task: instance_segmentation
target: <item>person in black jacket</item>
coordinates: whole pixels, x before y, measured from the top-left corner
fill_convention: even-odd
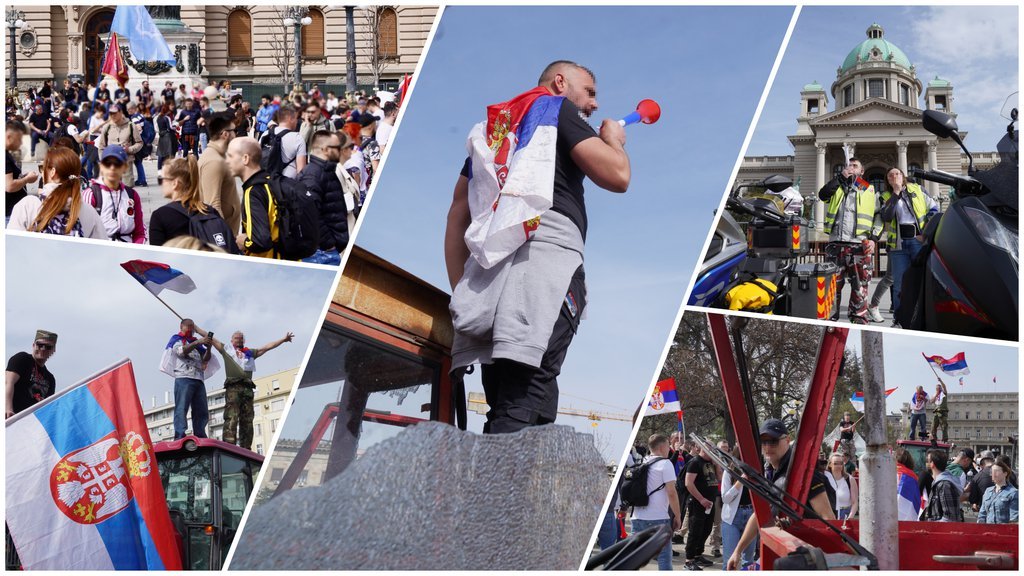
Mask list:
[[[348,244],[349,236],[347,213],[342,184],[337,173],[337,166],[341,155],[342,143],[337,134],[325,130],[321,130],[314,133],[311,141],[310,160],[297,179],[314,194],[318,203],[320,236],[319,247],[314,254],[302,261],[320,264],[340,265],[340,253]]]

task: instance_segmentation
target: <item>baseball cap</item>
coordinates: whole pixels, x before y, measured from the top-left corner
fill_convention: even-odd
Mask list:
[[[990,450],[986,450],[981,453],[980,458],[981,461],[988,460],[995,460],[995,456],[993,452]]]
[[[111,104],[108,109],[109,114],[110,113],[119,112],[122,110],[121,109],[120,105],[116,104]]]
[[[375,123],[377,121],[376,117],[368,113],[359,115],[359,124],[363,127],[365,127]]]
[[[759,435],[767,435],[776,439],[788,435],[788,431],[786,430],[785,426],[781,420],[772,418],[766,421],[760,427]]]
[[[100,155],[100,161],[101,163],[109,158],[114,158],[123,164],[127,162],[127,155],[125,149],[120,145],[109,145],[103,149]]]
[[[970,448],[964,448],[960,450],[960,453],[966,456],[972,460],[974,459],[975,455],[974,451]]]

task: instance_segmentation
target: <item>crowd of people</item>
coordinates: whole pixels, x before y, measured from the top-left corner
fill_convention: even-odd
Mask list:
[[[750,491],[727,471],[717,466],[703,449],[676,432],[670,435],[653,434],[646,444],[636,443],[627,459],[626,467],[634,469],[630,477],[646,478],[647,505],[627,508],[621,497],[622,482],[599,532],[598,545],[603,550],[626,536],[625,519],[630,514],[632,534],[659,524],[671,525],[674,535],[657,556],[659,570],[673,570],[673,556],[680,555],[671,544],[685,544],[684,569],[698,571],[717,564],[704,554],[710,544],[712,557],[721,558],[723,570],[747,568],[756,564],[758,527],[754,517]],[[898,446],[894,451],[897,467],[893,480],[897,484],[899,521],[965,522],[967,508],[976,514],[978,523],[1016,523],[1018,519],[1018,479],[1008,456],[985,450],[978,459],[970,448],[961,449],[953,460],[942,448],[932,448],[925,453],[925,473],[917,475],[913,452]],[[839,447],[830,454],[820,453],[805,504],[825,520],[859,518],[860,490],[857,458]],[[769,419],[759,428],[765,478],[784,490],[793,450],[790,434],[782,420]],[[718,442],[717,449],[740,458],[739,451],[723,440]],[[855,424],[845,416],[849,430]]]
[[[297,85],[286,96],[265,94],[255,107],[226,81],[204,87],[167,84],[158,92],[145,83],[134,94],[120,85],[112,92],[104,80],[96,88],[67,80],[59,91],[47,80],[41,89],[29,89],[22,102],[8,96],[6,134],[6,223],[10,229],[208,250],[337,265],[340,260],[397,118],[397,103],[359,92],[338,96],[333,92],[322,93],[316,84],[306,92]],[[146,215],[138,188],[148,186],[153,175],[146,173],[144,161],[156,158],[157,179],[167,203]],[[24,171],[19,158],[27,134],[31,159],[40,162],[39,171]],[[29,194],[29,185],[39,182],[37,193]]]

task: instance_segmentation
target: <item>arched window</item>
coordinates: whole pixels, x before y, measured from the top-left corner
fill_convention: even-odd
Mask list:
[[[308,15],[312,21],[310,25],[302,27],[301,36],[303,57],[308,58],[323,58],[325,54],[325,23],[323,13],[318,9],[310,9]]]
[[[397,31],[398,23],[397,13],[394,9],[385,7],[378,10],[378,27],[377,31],[378,51],[378,56],[382,58],[398,58],[398,35]]]
[[[240,9],[235,9],[228,16],[228,57],[242,59],[252,58],[252,39],[251,16],[246,10]]]

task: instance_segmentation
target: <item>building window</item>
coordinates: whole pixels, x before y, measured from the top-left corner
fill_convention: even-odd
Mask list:
[[[955,420],[959,420],[960,418],[960,412],[958,409],[954,414],[954,418]]]
[[[305,58],[323,58],[325,54],[324,27],[324,15],[319,9],[310,9],[308,15],[312,21],[310,25],[302,27],[301,34],[302,48],[302,53]]]
[[[252,41],[251,18],[250,14],[246,10],[240,9],[236,9],[231,12],[228,17],[228,57],[235,59],[252,59]]]
[[[261,428],[261,424],[257,422],[254,426],[254,432],[256,436],[261,436],[262,434]]]
[[[976,419],[979,420],[981,419],[981,411],[979,410],[980,411],[976,411]]]
[[[843,97],[844,107],[852,106],[854,102],[854,88],[852,84],[846,86],[843,90]]]
[[[1015,419],[1015,411],[1010,411],[1009,414],[1009,419],[1011,420]]]
[[[281,386],[280,385],[279,379],[273,379],[272,382],[272,389],[275,391],[280,390]]]
[[[1004,412],[1000,411],[997,414],[997,419],[1002,420],[1003,418],[1003,413]]]
[[[910,104],[910,90],[908,85],[902,83],[899,85],[900,93],[900,103],[909,106]]]
[[[271,474],[271,478],[269,479],[273,482],[278,482],[282,479],[284,472],[284,468],[273,468]]]
[[[263,448],[262,444],[257,444],[256,447],[256,453],[262,455],[263,453]]]
[[[308,478],[308,470],[302,470],[297,480],[296,485],[301,487],[306,485]]]
[[[987,411],[987,420],[991,420],[992,418],[992,411]]]
[[[819,112],[819,99],[808,99],[808,112],[815,114]]]
[[[283,410],[284,399],[274,400],[271,404],[271,411],[278,411]]]
[[[277,426],[279,419],[273,419],[271,422],[271,431],[272,433],[276,432]]]
[[[378,10],[377,19],[377,46],[378,56],[382,58],[398,58],[398,34],[397,30],[398,24],[397,12],[392,8],[385,7]]]
[[[945,110],[947,107],[947,101],[945,95],[935,95],[935,110]]]
[[[868,79],[867,93],[869,98],[885,98],[885,81],[881,79]]]

